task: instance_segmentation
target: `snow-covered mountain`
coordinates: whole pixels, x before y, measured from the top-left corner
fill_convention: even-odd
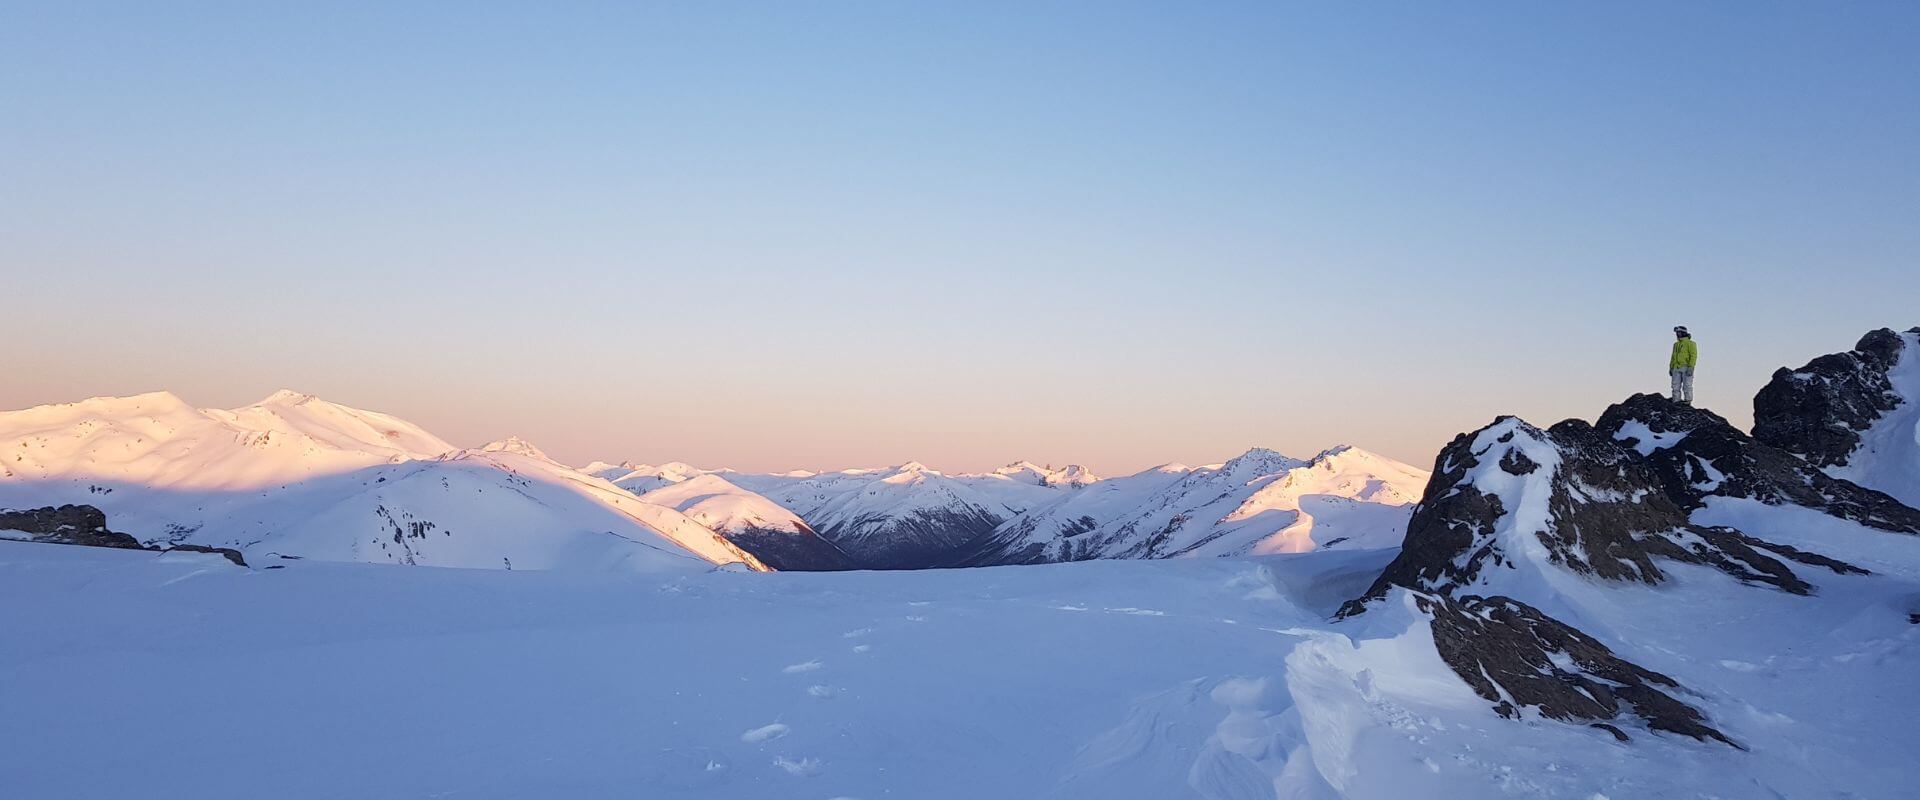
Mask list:
[[[1303,461],[1258,447],[1224,464],[1195,468],[1167,464],[1129,477],[1100,481],[1006,522],[964,559],[971,564],[1033,563],[1108,558],[1148,558],[1300,552],[1325,548],[1372,548],[1396,546],[1427,477],[1424,471],[1357,448],[1340,446]]]
[[[112,527],[150,544],[192,544],[239,549],[252,560],[277,557],[487,568],[662,570],[740,562],[760,569],[759,561],[674,509],[650,505],[603,481],[557,464],[526,442],[513,439],[465,451],[397,418],[282,390],[256,404],[233,410],[195,409],[168,392],[91,400],[0,413],[0,446],[7,455],[0,469],[0,507],[23,508],[83,504],[104,510]]]
[[[681,462],[670,462],[658,465],[626,465],[616,469],[600,461],[589,467],[599,466],[599,470],[588,470],[637,495],[643,495],[654,490],[707,474],[725,474],[727,470],[706,470]]]
[[[762,480],[763,494],[802,517],[823,536],[868,569],[906,569],[952,566],[962,549],[1018,512],[993,496],[915,461],[891,469],[842,471],[780,481]]]
[[[1056,501],[1066,494],[1097,482],[1099,478],[1085,467],[1074,465],[1056,469],[1019,461],[983,474],[957,474],[948,476],[1016,512],[1023,512]]]
[[[759,496],[789,511],[863,567],[888,569],[1037,563],[1105,558],[1146,558],[1298,552],[1320,548],[1377,548],[1397,545],[1427,473],[1358,448],[1340,446],[1303,461],[1258,448],[1226,463],[1196,468],[1169,464],[1129,476],[1103,480],[1078,464],[1056,469],[1019,461],[988,473],[948,474],[915,462],[889,468],[825,472],[750,473],[703,469],[677,462],[655,467],[595,463],[587,468],[643,495],[705,476],[723,477],[732,497]]]
[[[761,495],[741,488],[715,473],[702,473],[663,486],[640,496],[642,501],[676,509],[697,522],[720,533],[773,568],[784,571],[835,570],[857,568],[857,563],[839,548],[822,538],[798,515]]]

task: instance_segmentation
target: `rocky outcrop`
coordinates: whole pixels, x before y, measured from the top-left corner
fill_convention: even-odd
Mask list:
[[[247,566],[241,553],[235,549],[188,545],[161,547],[147,547],[130,534],[113,531],[108,528],[104,512],[90,505],[62,505],[23,510],[0,510],[0,538],[22,538],[32,542],[164,552],[179,551],[218,554],[238,566]],[[20,532],[25,537],[8,537],[5,532]]]
[[[1850,454],[1859,446],[1861,433],[1903,401],[1888,380],[1888,372],[1898,360],[1906,343],[1893,330],[1884,328],[1867,333],[1850,352],[1819,356],[1798,370],[1780,369],[1754,399],[1754,438],[1823,467],[1845,465]]]
[[[1605,581],[1659,583],[1669,578],[1663,564],[1682,563],[1709,566],[1746,582],[1806,596],[1815,589],[1791,565],[1798,564],[1844,573],[1864,572],[1853,565],[1755,538],[1731,528],[1692,525],[1686,507],[1668,492],[1666,476],[1645,457],[1615,439],[1624,411],[1607,432],[1576,419],[1542,430],[1514,417],[1502,417],[1483,429],[1457,437],[1439,454],[1432,479],[1412,517],[1402,551],[1364,595],[1344,605],[1339,616],[1353,617],[1397,588],[1412,591],[1417,607],[1429,615],[1436,646],[1445,663],[1501,714],[1512,718],[1527,706],[1552,719],[1590,722],[1624,738],[1627,734],[1609,721],[1630,713],[1651,728],[1734,745],[1696,709],[1668,693],[1681,688],[1673,679],[1625,660],[1596,639],[1512,596],[1513,588],[1551,595],[1552,590],[1514,572],[1560,570]]]
[[[1466,599],[1420,598],[1417,607],[1433,616],[1431,626],[1437,651],[1452,670],[1503,717],[1518,718],[1521,708],[1532,708],[1547,718],[1565,721],[1586,721],[1624,740],[1628,735],[1607,721],[1629,712],[1645,721],[1649,728],[1741,747],[1705,721],[1698,710],[1667,693],[1681,688],[1674,679],[1624,660],[1597,640],[1517,600],[1498,596]]]
[[[218,554],[236,566],[247,567],[248,565],[240,551],[230,548],[214,547],[190,544],[181,544],[166,547],[148,548],[162,552],[189,552],[211,554]]]
[[[1581,420],[1568,420],[1543,431],[1514,417],[1503,417],[1479,431],[1457,437],[1439,456],[1433,479],[1411,521],[1401,554],[1386,568],[1366,594],[1347,605],[1341,614],[1352,615],[1396,586],[1446,596],[1489,592],[1491,571],[1511,567],[1528,539],[1544,548],[1550,565],[1599,579],[1656,583],[1665,580],[1662,560],[1711,566],[1744,581],[1769,585],[1799,595],[1812,590],[1780,557],[1845,572],[1858,569],[1743,535],[1736,530],[1693,525],[1646,460]]]
[[[65,505],[23,510],[0,510],[0,531],[14,531],[27,534],[30,541],[125,549],[147,549],[132,535],[109,530],[104,513],[96,507],[85,505]]]
[[[1800,505],[1873,528],[1904,533],[1920,533],[1920,512],[1881,492],[1830,476],[1807,460],[1745,434],[1712,411],[1678,404],[1656,394],[1639,394],[1608,408],[1598,421],[1597,429],[1638,454],[1658,477],[1666,496],[1688,512],[1698,508],[1711,496],[1749,498],[1772,505]]]

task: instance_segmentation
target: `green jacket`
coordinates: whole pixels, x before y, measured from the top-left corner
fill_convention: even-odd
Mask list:
[[[1698,346],[1692,338],[1676,339],[1672,349],[1669,367],[1670,371],[1675,369],[1686,368],[1690,369],[1696,366],[1698,358]]]

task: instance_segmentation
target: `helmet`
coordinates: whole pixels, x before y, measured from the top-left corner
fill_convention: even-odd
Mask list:
[[[1680,336],[1686,336],[1690,337],[1690,334],[1688,330],[1685,326],[1676,326],[1672,329],[1674,333]]]

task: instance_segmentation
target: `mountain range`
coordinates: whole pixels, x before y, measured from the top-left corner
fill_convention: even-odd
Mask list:
[[[459,448],[407,421],[284,390],[239,409],[195,409],[168,392],[101,398],[0,413],[0,510],[86,505],[103,511],[112,527],[147,545],[231,548],[257,561],[307,559],[471,568],[668,570],[734,564],[752,570],[914,569],[1065,561],[1296,552],[1318,548],[1390,547],[1397,543],[1427,474],[1415,468],[1345,445],[1303,460],[1256,448],[1223,464],[1194,467],[1172,464],[1106,480],[1077,464],[1058,468],[1019,461],[983,474],[949,474],[918,463],[830,472],[747,473],[672,462],[658,465],[598,462],[574,469],[517,436],[475,448]]]

